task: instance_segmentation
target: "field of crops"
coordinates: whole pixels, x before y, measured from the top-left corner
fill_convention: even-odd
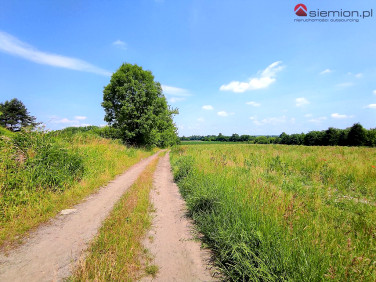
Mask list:
[[[203,240],[214,251],[216,263],[230,280],[292,281],[375,281],[376,277],[376,149],[370,148],[334,147],[315,147],[272,145],[244,145],[240,144],[204,145],[178,146],[172,150],[171,159],[175,178],[186,201],[191,215],[204,236]]]

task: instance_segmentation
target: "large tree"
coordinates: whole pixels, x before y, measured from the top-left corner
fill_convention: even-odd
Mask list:
[[[172,145],[178,142],[177,131],[175,124],[173,122],[173,115],[178,113],[177,109],[171,109],[168,105],[166,99],[163,94],[161,86],[159,82],[154,81],[154,77],[150,71],[143,70],[141,66],[129,64],[123,64],[112,76],[109,84],[104,88],[102,105],[105,111],[105,120],[112,127],[119,129],[123,141],[129,144],[147,146],[159,146],[164,147]]]
[[[36,118],[30,115],[25,106],[20,100],[15,98],[0,104],[0,125],[12,131],[20,131],[22,127],[30,126],[34,127],[39,124],[35,122]]]

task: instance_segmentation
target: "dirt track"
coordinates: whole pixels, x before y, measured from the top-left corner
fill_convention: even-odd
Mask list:
[[[165,154],[167,155],[161,158],[155,173],[154,185],[155,189],[151,193],[152,202],[156,210],[152,228],[148,235],[152,237],[152,240],[146,239],[145,245],[151,252],[155,258],[153,263],[159,267],[158,275],[154,280],[149,277],[142,279],[145,281],[214,281],[210,274],[208,265],[209,257],[208,253],[200,249],[200,243],[194,237],[192,223],[187,219],[185,202],[181,197],[177,186],[173,181],[169,159],[169,154]]]
[[[97,232],[104,220],[122,195],[133,183],[139,175],[156,155],[154,155],[137,163],[98,192],[90,196],[83,202],[77,205],[71,210],[66,210],[66,214],[61,214],[39,229],[32,234],[25,244],[14,250],[7,256],[0,254],[0,281],[58,281],[70,275],[74,263],[78,258],[89,242]]]

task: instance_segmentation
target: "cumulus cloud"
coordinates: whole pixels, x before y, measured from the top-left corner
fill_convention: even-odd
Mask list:
[[[254,124],[258,126],[267,125],[275,125],[288,122],[289,121],[293,123],[295,122],[295,118],[288,119],[284,114],[283,116],[279,117],[270,117],[259,120],[257,117],[251,116],[249,119],[253,121]]]
[[[373,94],[376,95],[376,90],[373,90]]]
[[[75,116],[74,118],[77,120],[84,120],[88,118],[85,116]]]
[[[127,46],[127,45],[124,41],[120,40],[117,40],[115,41],[111,44],[117,47],[125,50]]]
[[[302,107],[306,105],[310,104],[310,103],[306,98],[302,97],[298,98],[295,99],[295,100],[297,108],[298,107]]]
[[[223,117],[228,117],[230,115],[234,115],[234,113],[229,113],[225,111],[221,111],[217,112],[217,115]]]
[[[166,85],[161,85],[162,89],[165,94],[170,95],[182,97],[186,97],[191,96],[191,95],[187,89],[180,88]]]
[[[248,82],[233,81],[228,84],[222,85],[220,88],[221,91],[230,91],[240,93],[247,91],[261,89],[266,88],[276,81],[276,74],[281,71],[284,67],[281,61],[278,61],[273,63],[261,72],[258,76],[250,78]]]
[[[201,107],[203,108],[201,109],[208,110],[213,110],[214,109],[212,105],[205,105]]]
[[[181,97],[172,97],[167,100],[171,103],[176,103],[182,101],[183,101],[187,98]]]
[[[260,107],[261,105],[262,104],[252,101],[248,102],[245,103],[248,105],[250,105],[254,107]]]
[[[328,74],[332,72],[332,70],[328,68],[329,69],[326,69],[321,72],[320,71],[320,75]]]
[[[324,116],[316,118],[314,118],[309,120],[309,122],[316,123],[320,123],[328,118]]]
[[[38,50],[32,46],[25,43],[21,41],[15,37],[7,33],[0,31],[0,51],[6,53],[23,58],[30,61],[40,64],[69,69],[80,71],[89,72],[101,75],[107,76],[111,76],[111,72],[95,66],[89,63],[79,59],[50,53],[44,52]]]
[[[87,126],[90,124],[81,124],[81,121],[85,120],[88,118],[85,116],[75,116],[74,119],[64,118],[60,118],[57,116],[51,116],[50,122],[52,123],[59,124],[63,124],[67,126],[77,126],[75,127],[82,126]]]
[[[342,119],[351,118],[354,116],[349,116],[344,114],[334,113],[330,115],[332,116],[330,117],[337,119]]]
[[[366,108],[375,109],[376,109],[376,104],[370,104],[366,106]]]

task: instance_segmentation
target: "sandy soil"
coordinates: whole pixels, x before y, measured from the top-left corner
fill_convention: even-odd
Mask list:
[[[129,169],[96,193],[87,198],[83,203],[77,205],[71,209],[62,211],[58,216],[45,225],[35,231],[30,237],[25,244],[16,249],[11,251],[9,255],[0,254],[0,281],[59,281],[69,276],[76,260],[77,260],[88,245],[88,243],[96,234],[102,223],[122,195],[133,183],[139,175],[156,155],[150,157],[141,161]]]
[[[184,200],[181,197],[177,186],[173,181],[168,153],[159,162],[155,175],[154,184],[155,188],[151,194],[152,201],[156,210],[152,228],[147,237],[145,244],[154,257],[154,261],[150,263],[158,266],[159,270],[156,278],[146,277],[141,280],[144,281],[215,281],[210,272],[209,258],[210,258],[208,251],[200,249],[201,243],[194,239],[193,225],[186,216],[186,208]]]

